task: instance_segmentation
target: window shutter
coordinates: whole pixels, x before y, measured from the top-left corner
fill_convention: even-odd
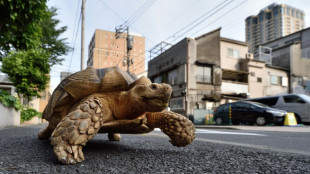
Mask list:
[[[288,78],[286,77],[282,77],[282,86],[288,86]]]

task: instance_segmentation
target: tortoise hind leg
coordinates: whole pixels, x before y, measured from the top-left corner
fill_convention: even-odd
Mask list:
[[[73,164],[84,160],[84,156],[82,151],[82,147],[86,145],[86,142],[93,138],[100,128],[100,122],[102,119],[102,109],[101,105],[99,101],[95,99],[87,99],[77,106],[75,109],[62,119],[62,120],[57,126],[52,135],[51,145],[54,145],[53,149],[56,156],[57,156],[58,160],[65,164]]]
[[[47,126],[47,127],[41,130],[40,131],[38,134],[38,139],[45,140],[43,139],[48,139],[50,138],[52,133],[55,128],[56,127],[50,124]]]
[[[42,140],[47,139],[48,139],[52,136],[51,135],[59,122],[61,121],[61,117],[53,116],[52,116],[47,127],[42,129],[38,134],[38,138]]]
[[[109,141],[120,141],[121,137],[122,136],[118,133],[108,133],[108,137]]]

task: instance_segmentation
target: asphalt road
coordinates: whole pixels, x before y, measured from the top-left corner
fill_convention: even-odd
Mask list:
[[[263,131],[255,130],[257,131],[245,130],[240,130],[218,129],[197,129],[196,134],[197,132],[197,139],[201,139],[204,141],[225,144],[229,144],[243,146],[253,147],[261,149],[267,149],[275,151],[284,152],[297,153],[310,155],[310,132],[299,132],[267,131]]]
[[[197,138],[192,144],[183,148],[179,148],[171,146],[167,137],[156,132],[148,134],[138,135],[123,135],[121,142],[108,142],[105,134],[99,134],[84,147],[85,162],[74,165],[61,165],[53,154],[49,141],[41,141],[37,139],[37,134],[40,128],[47,125],[38,125],[36,126],[14,127],[7,128],[0,130],[0,173],[282,173],[310,173],[310,156],[303,154],[279,152],[270,150],[228,144],[209,142],[204,137],[200,137],[198,132]]]

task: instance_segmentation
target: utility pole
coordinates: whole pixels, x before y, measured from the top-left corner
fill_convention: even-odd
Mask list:
[[[119,27],[115,28],[116,32],[115,35],[117,40],[120,36],[120,34],[126,31],[127,31],[126,42],[127,40],[127,52],[126,61],[124,58],[124,64],[122,65],[127,66],[127,72],[130,73],[130,65],[134,63],[132,62],[134,61],[130,60],[130,54],[133,47],[133,36],[129,34],[129,27],[127,26],[125,30],[121,24]]]
[[[81,70],[84,70],[85,69],[85,65],[84,61],[85,59],[84,54],[85,56],[84,51],[84,39],[85,35],[84,37],[85,30],[84,32],[85,20],[85,0],[82,0],[82,9],[81,7],[82,15],[82,24],[81,28],[82,26],[81,33]]]

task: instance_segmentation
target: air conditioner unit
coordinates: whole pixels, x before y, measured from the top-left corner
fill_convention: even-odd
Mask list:
[[[246,53],[245,56],[247,59],[253,59],[253,54],[249,53]]]

